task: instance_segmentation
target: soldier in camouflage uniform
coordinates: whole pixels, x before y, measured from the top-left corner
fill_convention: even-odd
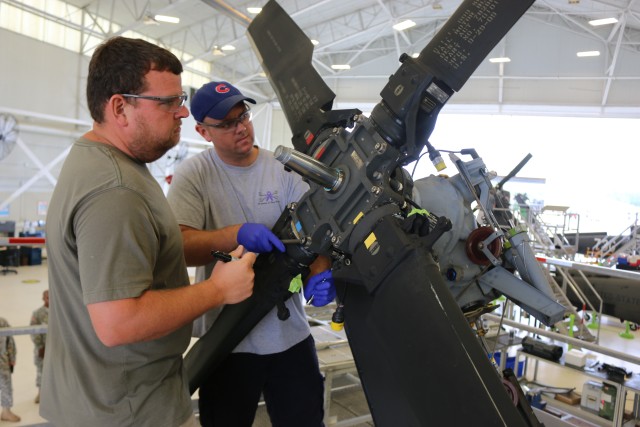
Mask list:
[[[11,377],[16,360],[16,348],[13,336],[0,336],[0,400],[2,408],[0,415],[0,420],[16,422],[20,421],[20,417],[15,414],[10,410],[13,405],[13,394]],[[10,325],[5,319],[0,317],[0,328],[10,327]]]
[[[46,334],[32,334],[31,338],[34,344],[34,360],[37,370],[36,385],[39,390],[35,399],[35,403],[39,403],[40,399],[40,391],[42,371],[45,350]],[[30,323],[32,325],[48,325],[49,299],[49,293],[47,289],[43,293],[43,299],[44,305],[33,312]]]

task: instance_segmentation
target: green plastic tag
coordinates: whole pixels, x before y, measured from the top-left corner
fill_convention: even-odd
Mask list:
[[[289,292],[294,293],[299,292],[302,288],[303,283],[301,278],[301,274],[299,274],[291,280],[289,288]]]
[[[415,214],[420,214],[424,216],[426,216],[430,213],[427,210],[423,209],[418,209],[414,207],[408,215],[407,215],[408,217]]]

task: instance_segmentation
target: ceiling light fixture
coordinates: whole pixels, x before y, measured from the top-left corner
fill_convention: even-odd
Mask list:
[[[579,57],[596,57],[600,55],[600,52],[598,51],[581,51],[583,52],[578,52],[575,54]]]
[[[331,65],[331,68],[335,70],[348,70],[351,68],[349,64],[333,64],[335,65]]]
[[[231,45],[225,45],[220,48],[223,51],[231,51],[236,49],[235,46]]]
[[[143,19],[143,24],[146,25],[159,25],[159,23],[154,17],[150,15],[146,15]]]
[[[177,17],[162,15],[154,15],[154,19],[159,22],[170,23],[176,24],[180,22],[180,19]]]
[[[416,25],[415,21],[410,20],[406,20],[394,25],[393,24],[393,28],[398,31],[402,31],[412,27]]]
[[[617,19],[612,17],[613,18],[607,18],[594,20],[588,21],[589,24],[593,26],[598,26],[617,23],[618,21]]]
[[[262,8],[260,7],[247,7],[247,11],[252,14],[259,14],[262,10]]]
[[[312,39],[310,40],[313,45],[315,46],[319,45],[319,41],[314,39]]]
[[[507,63],[511,61],[512,60],[508,57],[493,57],[495,58],[491,58],[488,60],[492,63]]]

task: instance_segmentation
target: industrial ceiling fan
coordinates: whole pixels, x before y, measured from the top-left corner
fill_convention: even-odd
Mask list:
[[[9,155],[15,146],[18,135],[18,126],[16,118],[10,114],[0,113],[0,161]]]

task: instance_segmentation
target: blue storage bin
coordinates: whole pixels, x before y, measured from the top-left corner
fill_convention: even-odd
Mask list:
[[[516,356],[511,357],[507,357],[505,368],[509,368],[513,370],[518,378],[523,377],[524,367],[524,359],[518,363],[517,373],[515,367],[515,362]],[[501,352],[497,352],[494,354],[494,358],[497,364],[500,365],[501,356]]]

